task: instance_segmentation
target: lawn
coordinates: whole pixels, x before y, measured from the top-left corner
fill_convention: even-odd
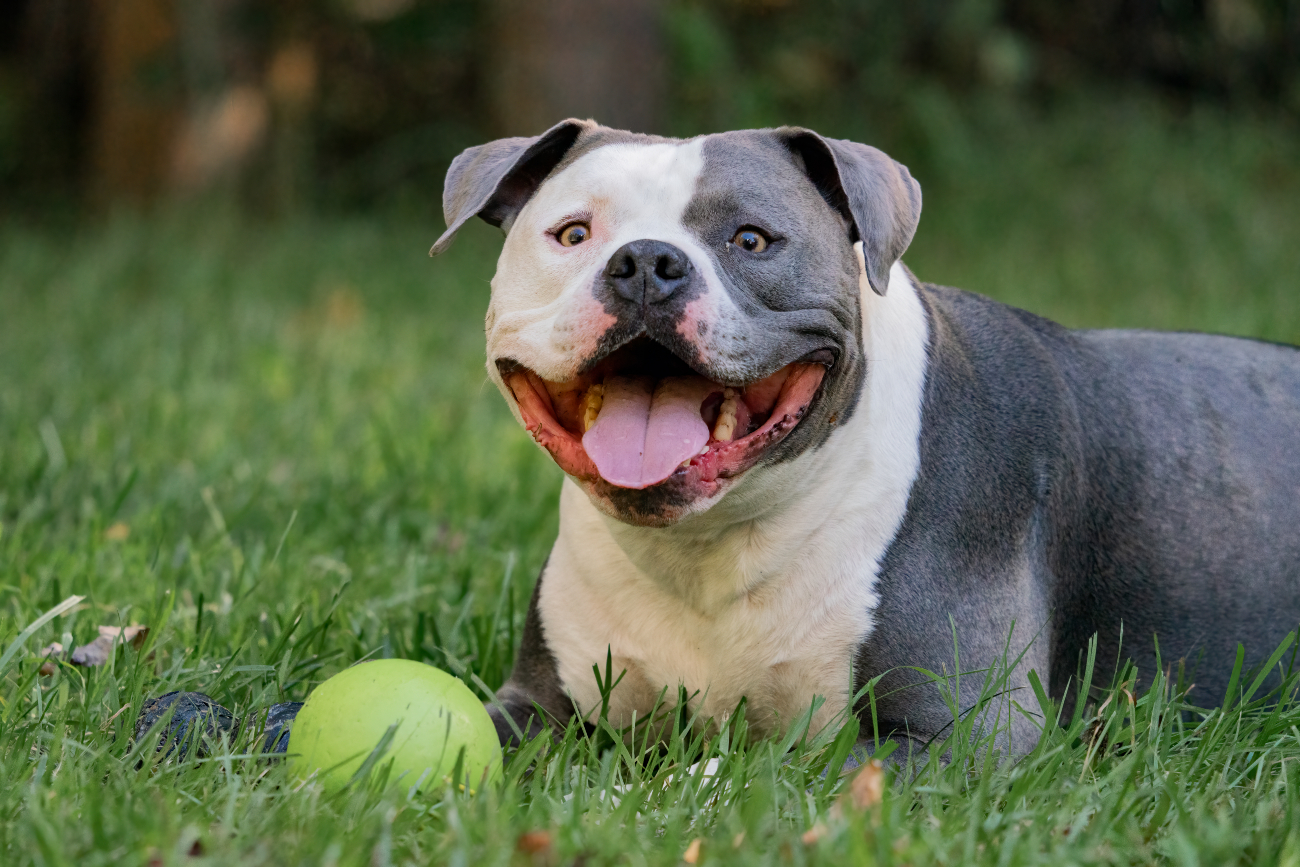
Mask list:
[[[890,775],[880,804],[860,810],[840,804],[844,782],[822,774],[853,733],[793,731],[783,742],[751,742],[740,719],[715,737],[689,727],[664,751],[615,746],[607,732],[532,744],[510,764],[504,783],[475,795],[366,788],[326,796],[261,757],[248,731],[204,760],[152,762],[151,744],[130,741],[141,700],[174,689],[203,690],[241,717],[280,700],[301,700],[319,680],[364,657],[418,658],[467,676],[481,695],[508,675],[532,583],[555,534],[559,472],[515,424],[483,372],[481,323],[499,236],[476,224],[443,259],[425,257],[442,224],[432,213],[303,216],[271,222],[216,205],[108,215],[74,224],[0,223],[0,653],[40,614],[74,593],[85,600],[31,634],[0,670],[0,864],[677,864],[689,849],[698,863],[1053,863],[1300,864],[1300,714],[1294,677],[1268,702],[1245,671],[1220,708],[1189,709],[1163,677],[1145,695],[1110,687],[1113,661],[1097,660],[1098,701],[1048,730],[1035,753],[1016,764],[989,764],[967,725],[952,728],[950,764],[932,763],[914,779]],[[1293,127],[1201,110],[1175,117],[1139,101],[982,118],[978,128],[953,127],[913,163],[927,195],[920,231],[906,261],[921,278],[983,292],[1073,325],[1215,330],[1300,343],[1300,149]],[[39,671],[38,647],[87,643],[101,625],[149,625],[142,648],[119,647],[106,665]],[[715,775],[686,773],[694,762],[717,758]]]

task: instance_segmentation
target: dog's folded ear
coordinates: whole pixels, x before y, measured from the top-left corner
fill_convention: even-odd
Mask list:
[[[584,129],[594,125],[591,121],[568,119],[552,127],[540,136],[506,138],[469,148],[454,159],[447,173],[443,195],[443,208],[447,229],[430,250],[430,255],[440,254],[449,247],[459,229],[476,214],[490,224],[508,229],[511,223],[545,178],[564,156]]]
[[[922,205],[921,188],[905,167],[876,148],[849,141],[825,138],[810,130],[794,127],[781,127],[774,132],[802,160],[806,171],[825,199],[844,216],[851,226],[853,241],[862,241],[868,281],[877,294],[884,295],[888,286],[890,270],[910,244],[918,224]]]

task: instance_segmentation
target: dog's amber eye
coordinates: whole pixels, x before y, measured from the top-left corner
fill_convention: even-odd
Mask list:
[[[743,227],[734,236],[731,243],[748,252],[761,252],[767,248],[769,241],[765,235],[753,227]]]
[[[573,222],[560,229],[556,236],[560,244],[566,247],[572,247],[589,239],[591,232],[589,224],[581,222]]]

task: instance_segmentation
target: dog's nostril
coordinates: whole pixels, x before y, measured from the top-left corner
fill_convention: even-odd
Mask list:
[[[616,278],[625,278],[634,275],[636,271],[636,264],[634,258],[630,255],[624,254],[612,257],[607,267],[606,272],[608,276]]]
[[[676,257],[665,255],[661,255],[656,262],[655,275],[662,279],[679,279],[686,276],[686,270],[685,263]]]

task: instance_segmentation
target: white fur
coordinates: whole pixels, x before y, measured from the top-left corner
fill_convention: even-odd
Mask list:
[[[924,309],[903,267],[895,264],[886,297],[871,291],[863,271],[859,282],[868,383],[856,412],[824,445],[782,465],[748,472],[713,508],[664,529],[633,527],[601,514],[572,480],[566,480],[561,496],[560,533],[543,577],[539,605],[545,639],[556,659],[562,683],[588,717],[599,712],[600,697],[592,666],[605,667],[607,649],[613,653],[613,673],[628,672],[612,697],[610,720],[624,725],[647,716],[664,687],[672,704],[679,684],[695,695],[690,707],[721,720],[746,695],[749,718],[762,734],[776,732],[805,712],[817,694],[827,699],[812,722],[818,729],[844,710],[851,695],[853,652],[870,631],[877,599],[873,589],[880,562],[903,518],[909,493],[919,467],[919,440],[928,330]]]
[[[487,320],[488,359],[511,357],[550,381],[564,381],[576,375],[578,366],[613,321],[591,294],[592,284],[618,246],[640,238],[654,238],[681,246],[698,245],[682,226],[682,216],[694,192],[695,181],[703,167],[702,139],[678,144],[614,144],[596,148],[547,181],[521,211],[510,229],[499,260]],[[591,239],[570,248],[561,247],[550,233],[568,219],[583,219],[591,224]],[[496,369],[489,363],[489,374],[496,378]]]

